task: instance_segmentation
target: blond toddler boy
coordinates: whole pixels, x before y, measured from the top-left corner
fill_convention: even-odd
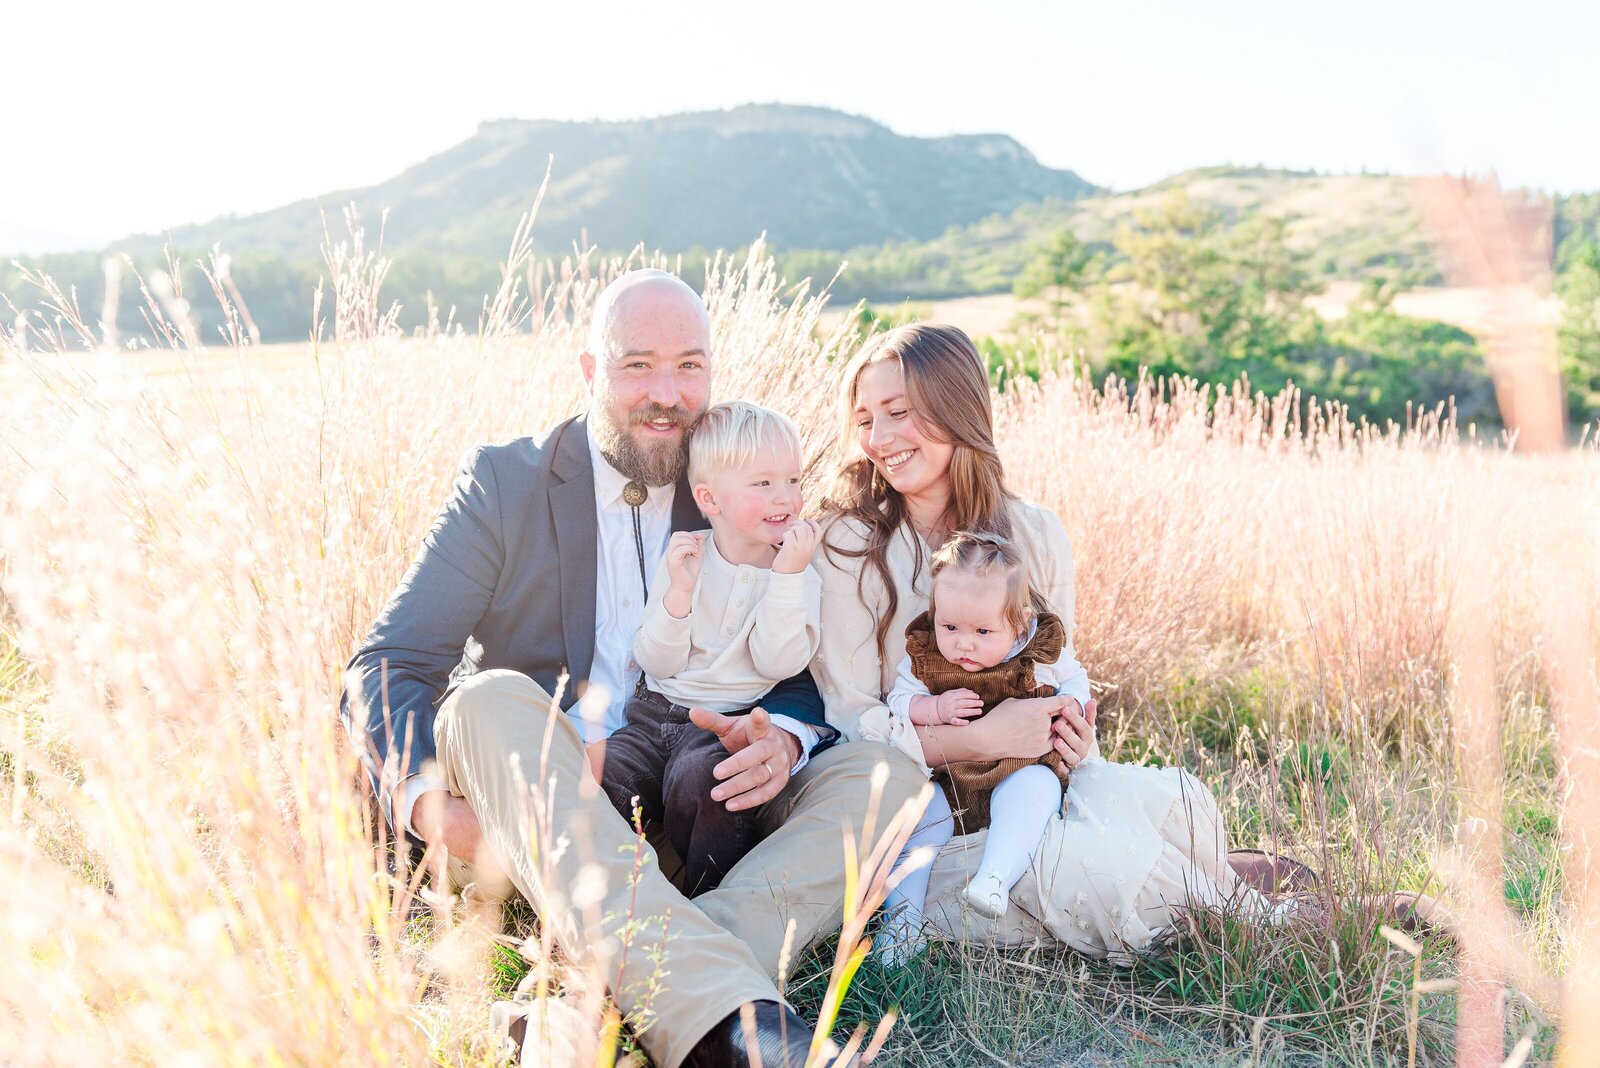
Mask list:
[[[707,800],[718,783],[713,769],[729,755],[716,735],[691,723],[688,711],[696,707],[729,715],[748,714],[776,684],[805,670],[818,647],[821,580],[811,561],[819,540],[819,526],[802,518],[800,443],[794,425],[780,413],[746,402],[729,402],[710,407],[691,435],[688,479],[696,502],[711,529],[674,534],[650,590],[663,592],[648,605],[633,651],[645,677],[625,709],[627,723],[607,739],[600,781],[618,811],[632,822],[635,804],[646,823],[658,823],[684,863],[683,888],[690,896],[713,888],[758,840],[755,810],[733,811]]]

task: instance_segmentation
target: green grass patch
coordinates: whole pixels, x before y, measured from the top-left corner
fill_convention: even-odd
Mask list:
[[[859,1023],[871,1028],[892,1009],[899,1017],[877,1065],[944,1068],[984,1064],[1209,1064],[1234,1059],[1236,1050],[1143,1004],[1120,969],[1088,960],[1056,946],[1008,950],[987,946],[934,944],[925,954],[901,968],[884,969],[868,958],[842,1003],[835,1039],[842,1043]],[[803,959],[786,992],[802,1015],[811,1018],[820,1006],[837,940],[830,938],[816,946]]]

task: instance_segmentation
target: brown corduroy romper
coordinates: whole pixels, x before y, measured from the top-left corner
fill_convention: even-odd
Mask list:
[[[996,666],[971,672],[947,660],[938,650],[929,612],[923,612],[906,627],[906,648],[914,675],[936,696],[948,690],[967,688],[979,695],[985,714],[1004,700],[1055,696],[1054,688],[1036,684],[1034,667],[1037,662],[1055,663],[1065,645],[1065,629],[1059,617],[1047,612],[1038,615],[1035,635],[1019,653]],[[989,825],[989,795],[1009,774],[1036,763],[1051,767],[1065,788],[1069,772],[1055,750],[1038,759],[1016,758],[954,762],[936,770],[933,777],[942,787],[962,833],[971,833]]]

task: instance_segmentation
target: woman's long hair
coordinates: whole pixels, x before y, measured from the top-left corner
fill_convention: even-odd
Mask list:
[[[970,338],[961,329],[944,324],[914,323],[891,330],[869,341],[845,369],[841,391],[843,452],[858,457],[845,463],[822,508],[829,515],[857,520],[867,531],[865,546],[859,550],[827,549],[847,558],[864,559],[883,581],[888,609],[879,616],[876,639],[880,659],[886,656],[887,633],[900,597],[888,564],[888,549],[900,527],[911,522],[906,502],[859,449],[855,419],[861,374],[869,366],[894,360],[901,366],[910,413],[923,435],[954,447],[949,469],[950,499],[941,525],[947,530],[961,530],[1012,537],[1011,506],[1017,499],[1005,485],[1001,462],[994,441],[990,388],[985,366]],[[924,566],[920,541],[914,538],[917,574]],[[865,604],[864,567],[858,575],[858,593]]]

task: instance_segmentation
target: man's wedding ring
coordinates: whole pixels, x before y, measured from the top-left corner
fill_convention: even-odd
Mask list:
[[[775,773],[768,762],[763,761],[762,765],[768,772],[768,782],[775,774]]]

